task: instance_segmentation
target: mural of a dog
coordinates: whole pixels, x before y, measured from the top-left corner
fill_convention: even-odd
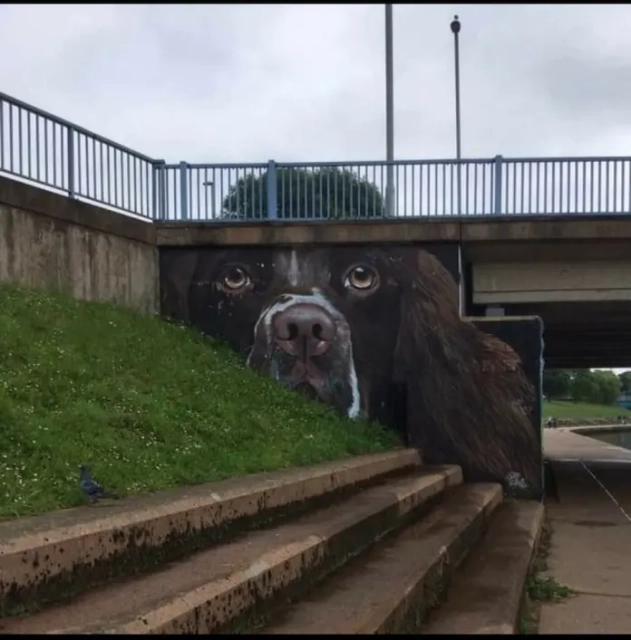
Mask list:
[[[541,485],[541,448],[529,414],[536,393],[524,375],[518,355],[507,344],[481,331],[458,314],[458,288],[452,275],[432,253],[416,247],[315,247],[262,248],[174,250],[164,257],[163,308],[167,314],[222,339],[247,356],[248,365],[293,389],[301,389],[351,417],[366,414],[396,428],[392,407],[392,386],[404,386],[408,444],[422,448],[428,462],[460,464],[467,479],[506,481],[507,477],[522,477],[532,488]]]

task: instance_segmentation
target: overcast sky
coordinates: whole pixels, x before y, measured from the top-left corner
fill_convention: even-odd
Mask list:
[[[190,5],[0,5],[0,90],[151,156],[173,162],[350,160],[381,159],[385,156],[385,119],[384,5]],[[453,5],[394,6],[395,158],[446,158],[455,156],[453,42],[449,24],[455,12],[461,19],[463,157],[578,155],[630,155],[631,130],[629,126],[631,5]]]

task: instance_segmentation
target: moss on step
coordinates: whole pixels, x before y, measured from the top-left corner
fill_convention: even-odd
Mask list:
[[[35,580],[24,587],[11,587],[4,593],[0,594],[0,618],[15,617],[34,614],[46,606],[68,602],[85,592],[117,580],[126,579],[152,571],[164,564],[177,561],[200,551],[239,537],[252,531],[274,527],[306,513],[330,506],[349,499],[365,490],[385,484],[389,481],[404,476],[411,471],[412,467],[404,466],[334,490],[322,495],[272,508],[264,508],[262,504],[256,514],[237,518],[197,529],[189,526],[180,531],[169,534],[160,546],[153,546],[146,541],[150,536],[144,525],[132,527],[125,533],[113,531],[111,536],[122,535],[128,540],[124,549],[107,557],[76,563],[71,570],[40,580]]]

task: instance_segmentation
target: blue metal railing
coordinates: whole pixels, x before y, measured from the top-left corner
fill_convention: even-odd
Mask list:
[[[89,200],[122,211],[145,217],[152,218],[157,207],[155,175],[162,163],[7,95],[0,93],[0,173],[63,192],[70,197]]]
[[[202,164],[170,164],[145,156],[0,92],[0,173],[65,193],[68,197],[88,200],[128,213],[159,220],[235,221],[244,220],[311,220],[397,218],[460,216],[626,214],[631,213],[631,157],[549,158],[489,158],[485,159],[307,163]],[[391,211],[386,210],[387,179],[393,181]]]
[[[398,218],[449,216],[630,214],[631,210],[631,158],[504,158],[498,156],[492,159],[400,161],[392,162],[393,202],[391,216]],[[218,165],[187,164],[165,165],[166,183],[165,196],[170,204],[163,209],[167,220],[212,220],[277,219],[288,220],[356,218],[365,219],[386,217],[385,200],[388,162],[278,163]]]

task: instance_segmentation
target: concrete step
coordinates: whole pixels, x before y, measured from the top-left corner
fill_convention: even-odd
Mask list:
[[[517,624],[525,586],[543,524],[544,508],[541,502],[521,500],[506,502],[500,506],[481,544],[473,550],[461,569],[455,576],[447,595],[447,601],[433,612],[423,630],[423,634],[513,634],[517,632]]]
[[[346,500],[270,529],[253,531],[220,546],[202,552],[158,571],[87,593],[68,604],[50,608],[28,618],[0,620],[0,633],[210,633],[236,629],[264,609],[299,593],[327,575],[393,530],[426,513],[441,500],[444,489],[462,483],[461,469],[454,466],[425,467],[412,474],[366,490]]]
[[[361,489],[420,468],[423,456],[415,449],[402,449],[307,467],[253,475],[210,484],[140,496],[0,523],[0,614],[6,614],[16,608],[57,601],[63,596],[71,596],[92,586],[148,570],[160,563],[172,561],[226,539],[236,532],[246,530],[348,497]]]
[[[274,623],[264,628],[263,634],[356,634],[399,633],[416,629],[428,608],[433,605],[462,559],[481,536],[493,511],[502,500],[502,487],[498,484],[467,484],[449,490],[443,502],[427,516],[401,531],[389,536],[367,552],[335,573],[330,579],[317,587],[282,613],[273,615]]]

